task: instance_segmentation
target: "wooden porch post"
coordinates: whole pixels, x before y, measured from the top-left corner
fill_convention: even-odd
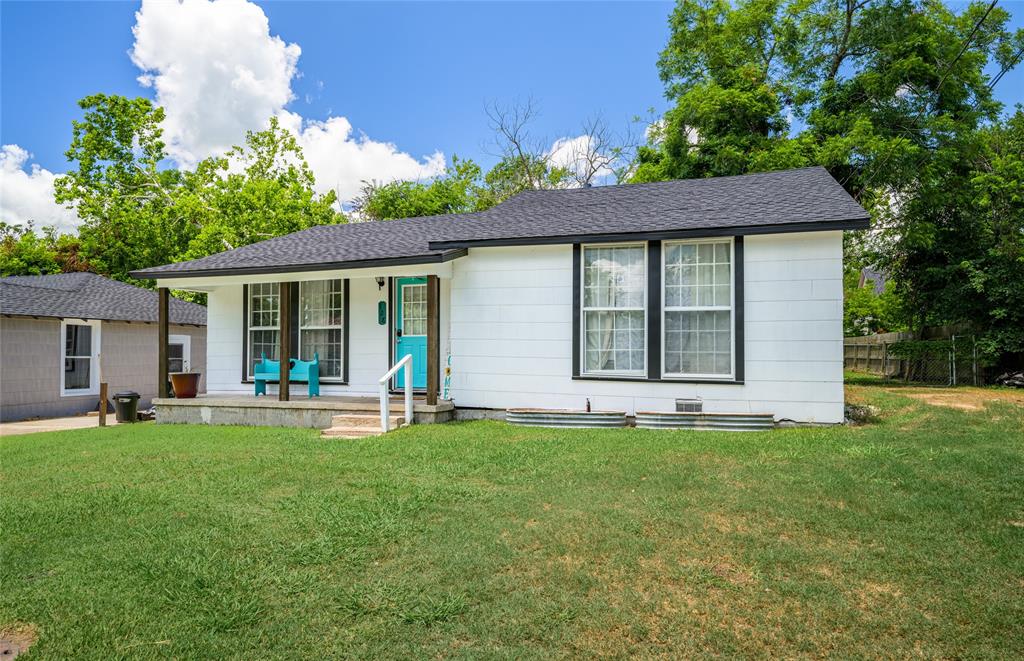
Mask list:
[[[169,289],[161,286],[158,290],[158,385],[157,391],[160,398],[165,398],[169,396],[168,387],[168,340],[169,318]]]
[[[279,361],[280,366],[279,379],[279,401],[289,401],[290,395],[289,379],[290,363],[291,310],[290,299],[291,288],[290,283],[283,282],[279,284]]]
[[[440,330],[439,317],[439,279],[437,275],[427,275],[427,365],[426,404],[431,405],[436,405],[438,400],[440,364],[439,355],[439,334]]]

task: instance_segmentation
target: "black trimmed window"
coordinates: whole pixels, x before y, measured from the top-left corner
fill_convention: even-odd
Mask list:
[[[583,366],[585,374],[611,374],[644,377],[646,369],[646,245],[639,244],[583,246],[583,294],[582,307],[584,346]]]
[[[743,313],[743,236],[621,244],[573,244],[573,378],[695,382],[742,383],[744,376]]]
[[[732,239],[725,240],[664,242],[662,246],[663,264],[663,306],[662,310],[663,374],[666,378],[680,377],[731,378],[733,374],[733,302]]]
[[[349,283],[347,279],[332,279],[291,282],[290,311],[292,333],[289,339],[292,357],[311,361],[316,354],[319,358],[321,383],[346,384],[348,379],[348,337]],[[244,286],[244,334],[243,381],[251,381],[255,366],[265,354],[268,359],[279,360],[280,283],[256,283]]]
[[[278,283],[256,283],[248,287],[248,317],[247,342],[249,359],[246,377],[251,378],[254,372],[254,367],[265,357],[270,360],[278,360],[280,299]]]
[[[304,281],[299,283],[299,345],[298,354],[301,360],[312,360],[316,354],[320,362],[320,377],[324,379],[338,379],[342,378],[343,359],[344,299],[343,281],[339,279],[332,280]]]

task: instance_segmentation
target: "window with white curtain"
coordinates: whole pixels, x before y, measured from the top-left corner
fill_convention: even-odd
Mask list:
[[[280,313],[279,283],[258,283],[249,286],[249,323],[248,330],[249,352],[249,378],[254,372],[254,366],[260,362],[264,354],[268,360],[278,360],[279,336],[279,314]]]
[[[731,240],[664,242],[663,247],[663,297],[664,305],[663,330],[664,346],[663,363],[665,376],[729,377],[734,373],[733,358],[733,245]]]
[[[315,354],[319,356],[321,378],[340,379],[342,375],[343,352],[344,296],[343,281],[339,279],[333,280],[305,281],[299,284],[299,358],[303,360],[312,360]]]
[[[618,374],[642,376],[646,373],[646,244],[583,246],[582,272],[583,299],[582,303],[583,363],[585,373],[600,374]]]

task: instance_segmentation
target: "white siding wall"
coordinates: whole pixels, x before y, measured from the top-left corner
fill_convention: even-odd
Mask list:
[[[744,385],[572,380],[572,258],[570,246],[472,249],[469,256],[454,262],[451,299],[452,396],[458,406],[500,408],[527,406],[581,408],[588,397],[595,408],[635,410],[673,410],[675,398],[702,397],[705,410],[717,412],[769,412],[780,418],[811,422],[840,422],[843,415],[842,364],[842,240],[840,232],[745,237],[745,381]]]
[[[220,287],[208,294],[207,331],[207,391],[211,393],[222,392],[251,392],[253,387],[242,383],[243,291],[242,286]]]
[[[349,382],[347,386],[321,384],[322,395],[376,395],[378,391],[377,380],[389,369],[387,325],[378,325],[377,312],[378,301],[388,301],[387,288],[380,290],[372,277],[350,279]],[[242,383],[243,315],[242,285],[220,287],[210,293],[208,299],[208,390],[212,393],[253,393],[254,385]],[[442,363],[448,342],[448,298],[450,294],[450,279],[441,279],[441,331]],[[291,392],[294,397],[306,396],[305,384],[293,384]],[[276,385],[270,384],[267,392],[276,393]]]
[[[452,279],[441,278],[441,363],[451,351],[453,372],[451,395],[457,406],[501,409],[521,406],[581,408],[589,397],[595,408],[635,410],[672,410],[676,398],[702,397],[705,410],[717,412],[769,412],[780,418],[811,422],[841,422],[843,415],[842,358],[842,237],[840,231],[745,237],[745,381],[744,385],[572,380],[572,257],[570,245],[472,249],[468,256],[454,261]],[[322,386],[323,394],[376,394],[376,380],[388,369],[387,328],[377,324],[377,301],[387,299],[386,291],[379,291],[372,277],[350,280],[350,359],[349,386]],[[242,286],[224,286],[209,294],[207,379],[209,392],[252,392],[253,385],[242,383]],[[293,385],[293,396],[303,396],[306,387]]]

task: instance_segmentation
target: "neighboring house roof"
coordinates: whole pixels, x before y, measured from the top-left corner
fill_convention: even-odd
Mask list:
[[[448,261],[463,255],[468,247],[495,245],[528,245],[626,239],[637,236],[652,238],[749,234],[868,228],[868,214],[822,166],[809,168],[727,177],[597,187],[523,192],[484,212],[318,227],[195,260],[133,272],[136,277],[179,277],[307,270]]]
[[[879,295],[884,292],[888,277],[884,272],[867,267],[861,269],[858,287],[863,288],[871,281],[874,293]]]
[[[157,322],[158,297],[156,292],[106,278],[95,274],[82,272],[37,276],[19,276],[0,278],[0,313],[7,315],[123,321]],[[206,307],[171,297],[169,304],[169,323],[206,326]]]

